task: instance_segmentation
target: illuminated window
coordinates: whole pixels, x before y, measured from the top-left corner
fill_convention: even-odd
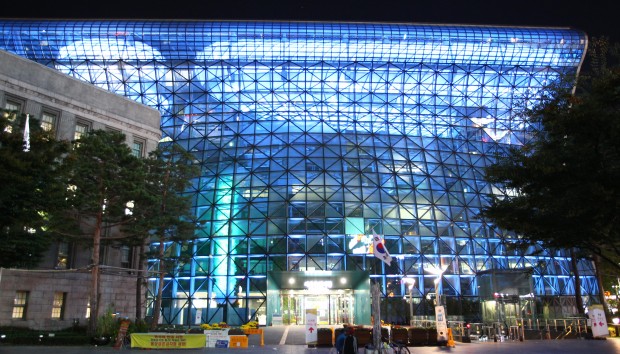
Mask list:
[[[41,116],[41,128],[45,131],[49,132],[55,130],[56,126],[57,120],[58,115],[49,111],[44,111]]]
[[[90,130],[90,124],[89,124],[85,122],[77,122],[75,127],[74,136],[74,140],[78,140],[79,139]]]
[[[9,119],[13,120],[14,118],[15,120],[16,114],[22,113],[21,112],[22,108],[24,104],[22,101],[15,99],[10,98],[12,99],[8,99],[6,100],[4,109],[7,111],[11,112]]]
[[[60,320],[64,319],[64,311],[65,307],[66,293],[62,292],[56,292],[55,291],[54,296],[52,311],[52,319],[60,319]]]
[[[59,242],[58,247],[56,269],[67,269],[68,265],[69,244],[65,242]]]
[[[12,98],[7,100],[5,103],[4,109],[7,111],[4,113],[6,118],[10,121],[14,121],[16,117],[20,114],[23,106],[23,102]],[[12,131],[12,126],[8,124],[5,128],[6,133],[11,133]]]
[[[15,296],[14,301],[12,316],[13,319],[26,319],[26,315],[29,292],[27,291],[17,291]]]

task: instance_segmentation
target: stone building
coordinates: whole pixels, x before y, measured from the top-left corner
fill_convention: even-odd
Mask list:
[[[28,114],[38,119],[44,128],[54,131],[57,138],[71,140],[90,130],[105,129],[123,132],[127,137],[126,141],[137,156],[145,156],[156,147],[161,137],[159,111],[70,77],[55,70],[7,52],[0,51],[0,107]],[[90,269],[91,250],[71,243],[58,242],[52,245],[37,269],[0,269],[0,326],[20,326],[44,330],[54,330],[69,327],[77,323],[86,325],[89,314]],[[137,276],[136,251],[128,247],[115,247],[109,246],[102,249],[101,305],[100,313],[104,312],[107,306],[113,304],[113,310],[123,316],[132,317],[136,310],[137,296],[136,292]]]

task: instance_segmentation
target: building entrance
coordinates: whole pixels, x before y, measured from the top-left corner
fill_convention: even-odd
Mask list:
[[[289,325],[293,324],[302,325],[306,324],[306,313],[311,309],[316,310],[318,324],[324,325],[353,324],[370,324],[370,281],[368,272],[358,271],[327,271],[305,270],[303,271],[273,271],[268,273],[267,282],[266,323],[274,325]]]
[[[354,303],[354,298],[350,290],[341,290],[318,294],[312,294],[309,290],[295,291],[282,291],[283,317],[284,324],[305,324],[306,320],[306,309],[316,309],[317,313],[317,323],[321,325],[336,325],[348,323],[354,323],[354,313],[353,309]]]

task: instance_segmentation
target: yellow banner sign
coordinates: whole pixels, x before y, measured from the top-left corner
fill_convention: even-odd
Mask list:
[[[171,334],[157,333],[159,334],[151,333],[131,333],[131,348],[145,348],[168,349],[202,348],[206,347],[206,336],[203,334]]]

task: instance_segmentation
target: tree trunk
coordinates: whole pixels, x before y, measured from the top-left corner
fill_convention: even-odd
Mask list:
[[[570,253],[571,251],[571,265],[575,283],[575,291],[576,305],[579,315],[585,316],[585,310],[583,304],[583,299],[581,293],[581,286],[580,273],[578,267],[578,262],[575,250],[571,248]]]
[[[99,274],[100,250],[101,236],[102,220],[103,216],[101,211],[97,216],[93,237],[92,263],[91,276],[90,310],[89,327],[89,333],[91,334],[95,333],[97,326],[97,322],[99,315]]]
[[[135,318],[137,322],[143,318],[142,311],[143,304],[142,287],[143,282],[146,277],[144,273],[145,267],[144,255],[145,251],[145,240],[138,248],[138,262],[137,267],[138,271],[137,275],[136,292],[136,307]]]
[[[599,289],[599,301],[603,307],[607,322],[611,324],[611,318],[608,306],[605,299],[604,293],[604,289],[601,271],[600,270],[600,256],[594,254],[594,262],[596,273],[597,284]]]
[[[163,290],[165,271],[165,266],[164,257],[165,247],[164,243],[165,239],[165,231],[161,231],[159,243],[159,268],[157,294],[154,306],[153,315],[153,320],[151,325],[151,329],[155,329],[157,327],[161,313],[161,306],[162,302]],[[164,178],[163,184],[165,188],[163,188],[162,199],[162,203],[160,207],[163,216],[166,210],[166,205],[167,189],[171,171],[170,172],[170,168],[167,168]],[[170,162],[168,162],[169,167]]]
[[[164,250],[164,238],[160,238],[159,251],[159,269],[158,280],[157,293],[154,306],[153,313],[153,318],[151,326],[153,330],[157,327],[161,314],[161,310],[163,291],[164,279],[165,273]]]

